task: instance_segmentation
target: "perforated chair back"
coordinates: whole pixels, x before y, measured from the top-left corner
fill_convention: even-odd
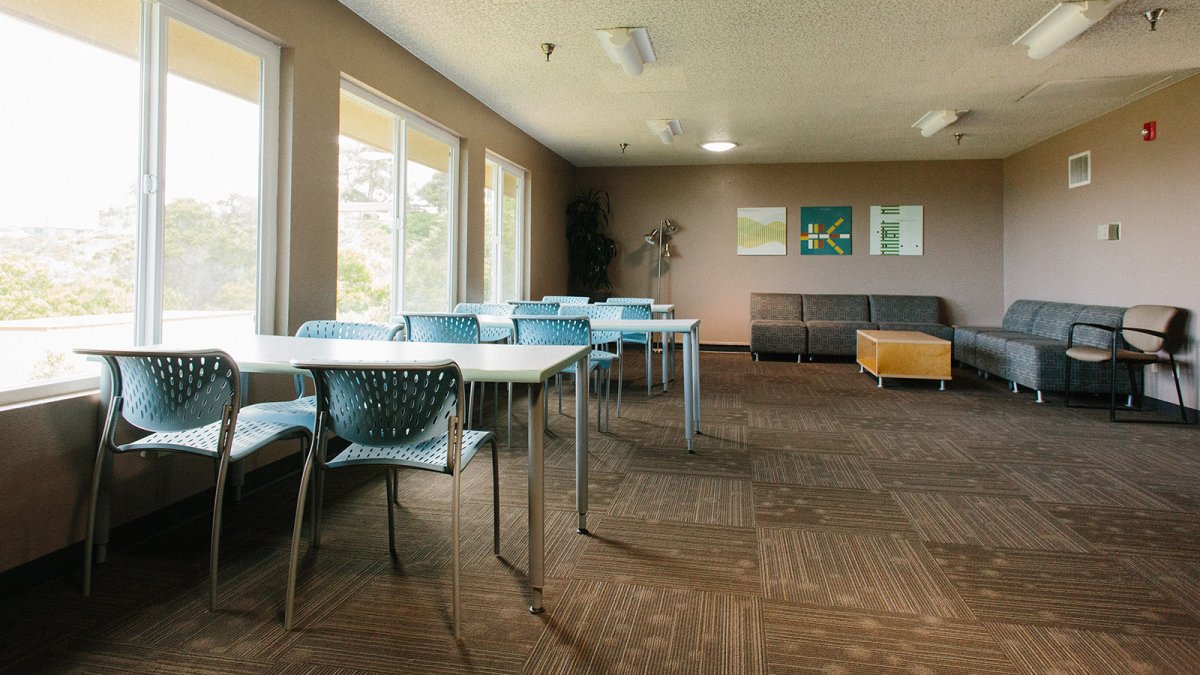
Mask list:
[[[394,335],[402,329],[402,325],[373,322],[355,322],[332,320],[314,320],[306,322],[299,327],[296,333],[296,337],[304,337],[334,339],[352,339],[388,341],[393,339]]]
[[[586,317],[590,320],[598,319],[607,320],[617,320],[622,318],[623,311],[622,306],[599,304],[591,305],[577,305],[561,306],[559,312],[561,316],[581,316]],[[592,344],[603,344],[614,343],[621,339],[621,331],[598,331],[592,330]]]
[[[453,361],[435,363],[396,365],[330,364],[297,364],[311,371],[317,386],[318,414],[325,412],[329,431],[353,443],[377,447],[419,443],[446,434],[451,416],[463,417],[464,413],[459,404],[462,399],[463,381],[461,371]]]
[[[389,341],[393,340],[397,333],[403,331],[404,327],[402,323],[356,322],[335,320],[311,320],[302,324],[296,331],[296,337],[330,339],[351,339]],[[305,385],[304,376],[298,375],[294,377],[297,398],[304,397]]]
[[[642,304],[651,305],[656,301],[652,298],[626,297],[612,297],[605,301],[609,304],[628,305],[638,305]]]
[[[531,301],[508,301],[513,308],[512,316],[557,316],[560,304],[553,302]]]
[[[563,305],[586,305],[590,303],[590,298],[586,296],[548,295],[542,297],[542,302],[554,302]]]
[[[469,314],[491,316],[511,316],[513,311],[512,305],[505,303],[458,303],[453,310],[455,314]],[[510,329],[494,327],[480,327],[480,342],[498,342],[507,340],[511,333]]]
[[[480,331],[477,317],[473,314],[427,313],[425,314],[404,314],[404,321],[406,339],[411,342],[429,342],[475,344],[480,342]]]
[[[1158,305],[1135,305],[1126,310],[1122,324],[1122,328],[1137,328],[1149,330],[1168,335],[1171,328],[1179,312],[1178,308]],[[1144,353],[1156,353],[1169,347],[1167,338],[1130,330],[1122,330],[1122,336],[1127,344]]]
[[[240,400],[240,375],[237,365],[229,355],[219,350],[186,352],[99,353],[109,365],[112,376],[113,395],[122,397],[121,415],[134,426],[152,432],[176,432],[203,426],[222,420],[226,409],[237,410]]]
[[[520,345],[572,345],[587,346],[591,344],[589,319],[582,317],[523,317],[517,316],[513,318],[515,342]]]
[[[621,307],[623,319],[643,320],[652,318],[651,304],[647,303],[615,303],[610,301],[608,304],[612,304]]]

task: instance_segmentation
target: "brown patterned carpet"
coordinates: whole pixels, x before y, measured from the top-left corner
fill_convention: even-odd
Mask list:
[[[119,551],[97,571],[92,599],[80,598],[77,572],[5,598],[0,610],[0,671],[347,673],[351,672],[1012,673],[1200,673],[1200,433],[1195,426],[1108,423],[1105,410],[1065,409],[1056,398],[1044,405],[962,370],[944,393],[931,383],[895,382],[882,389],[850,363],[753,362],[746,354],[704,353],[702,357],[704,433],[693,456],[682,451],[681,391],[648,399],[636,380],[625,389],[625,415],[591,443],[591,537],[574,533],[572,419],[552,413],[547,446],[546,614],[527,613],[524,430],[501,458],[502,558],[490,555],[490,469],[484,460],[464,472],[463,580],[464,640],[456,645],[450,629],[449,478],[411,472],[401,478],[397,555],[388,555],[382,480],[376,473],[351,470],[329,475],[323,546],[303,555],[297,631],[285,633],[280,622],[296,475],[267,486],[226,509],[219,611],[206,611],[207,518]]]

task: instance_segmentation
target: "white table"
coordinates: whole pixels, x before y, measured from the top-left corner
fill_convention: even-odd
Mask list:
[[[700,319],[591,319],[592,330],[601,331],[641,332],[671,334],[683,334],[684,396],[684,413],[685,435],[688,453],[693,452],[694,434],[700,430],[701,413],[699,375],[699,335]],[[478,315],[480,327],[512,329],[512,316]]]
[[[529,389],[528,412],[528,461],[529,581],[532,591],[530,612],[543,612],[544,560],[544,451],[542,430],[544,426],[544,381],[573,363],[578,364],[579,372],[588,372],[589,348],[570,346],[527,346],[496,344],[455,344],[392,342],[288,337],[284,336],[232,336],[215,343],[175,343],[159,346],[164,349],[218,348],[227,352],[244,372],[295,374],[302,371],[292,366],[292,361],[323,361],[403,364],[450,359],[456,362],[467,381],[525,383]],[[576,378],[576,434],[577,506],[580,532],[586,534],[588,425],[588,378]]]

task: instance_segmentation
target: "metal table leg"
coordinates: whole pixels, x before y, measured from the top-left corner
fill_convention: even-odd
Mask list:
[[[528,406],[528,500],[529,580],[531,588],[531,603],[529,609],[530,613],[539,614],[543,612],[544,560],[544,453],[543,440],[545,413],[543,408],[545,393],[544,383],[533,383],[529,385]]]
[[[590,534],[587,528],[588,492],[588,396],[587,377],[576,376],[576,409],[575,414],[576,430],[576,496],[578,519],[577,533]],[[576,363],[576,373],[588,373],[589,357],[585,356]],[[597,405],[599,411],[599,401]]]

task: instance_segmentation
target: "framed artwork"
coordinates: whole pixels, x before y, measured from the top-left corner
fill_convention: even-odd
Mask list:
[[[786,218],[786,207],[737,208],[737,255],[787,255]]]
[[[800,255],[851,255],[853,250],[852,245],[852,208],[848,205],[834,207],[802,207],[800,211]]]
[[[870,207],[871,255],[923,256],[923,205],[884,205]]]

